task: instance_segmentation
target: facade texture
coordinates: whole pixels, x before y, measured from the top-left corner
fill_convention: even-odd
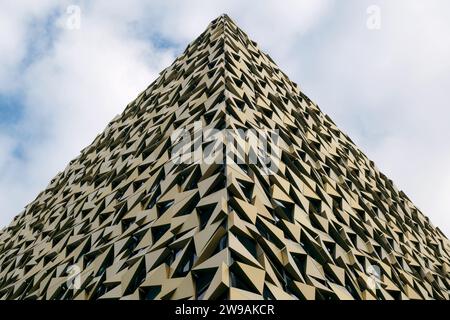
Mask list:
[[[332,121],[225,15],[211,22],[206,31],[118,116],[110,122],[102,134],[49,183],[47,188],[6,228],[0,231],[0,299],[450,299],[450,243],[440,230],[434,227],[405,194],[397,189]],[[208,129],[227,130],[232,135],[253,129],[257,132],[277,130],[277,140],[267,138],[267,158],[272,166],[268,172],[262,160],[247,161],[258,152],[259,144],[250,143],[244,138],[243,148],[223,140],[224,153],[214,153],[219,161],[205,161],[203,157],[180,161],[180,153],[174,152],[178,143],[175,133],[183,130],[193,137],[187,147],[191,152],[204,151],[215,142]],[[197,142],[199,125],[201,132]]]

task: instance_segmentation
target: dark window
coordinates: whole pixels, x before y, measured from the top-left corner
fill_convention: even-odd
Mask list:
[[[276,206],[275,208],[275,212],[277,213],[283,218],[289,221],[293,222],[294,220],[294,204],[286,202],[279,201],[275,199],[273,200]]]
[[[140,265],[131,280],[126,291],[125,290],[125,295],[133,293],[145,279],[146,277],[146,272],[145,263],[141,262]]]
[[[197,259],[197,257],[194,246],[192,243],[186,250],[184,253],[183,257],[178,265],[176,270],[174,273],[174,277],[184,277],[191,269],[193,265]]]
[[[226,233],[220,240],[219,243],[216,248],[212,254],[213,255],[214,255],[223,250],[227,247],[228,241],[228,237]]]
[[[244,236],[239,235],[235,235],[238,239],[252,255],[256,258],[257,256],[257,245],[255,241],[254,240]]]
[[[202,299],[208,288],[216,272],[216,270],[207,271],[201,270],[203,271],[198,271],[193,275],[195,284],[196,292],[197,299]]]
[[[263,294],[263,298],[266,300],[276,300],[276,299],[270,291],[266,285],[264,287]]]
[[[150,193],[154,193],[151,197],[151,198],[146,207],[146,209],[150,209],[153,208],[159,198],[160,194],[161,196],[161,192],[160,188],[155,185],[150,192]]]
[[[156,242],[169,230],[170,226],[169,224],[165,225],[164,225],[156,227],[152,227],[151,230],[154,244]]]
[[[246,183],[239,181],[238,182],[238,183],[247,200],[247,201],[251,203],[252,200],[253,186],[252,184]]]
[[[159,216],[161,216],[165,212],[173,205],[174,201],[175,200],[171,200],[162,203],[158,203],[157,206]]]
[[[230,274],[231,286],[237,288],[252,292],[254,292],[254,289],[251,288],[244,280],[245,279],[240,278],[234,271],[230,271]]]
[[[311,213],[316,213],[320,214],[321,212],[321,200],[310,198],[308,198],[308,199],[310,203],[310,210],[313,212]]]
[[[200,230],[203,230],[210,218],[213,212],[216,207],[216,204],[212,204],[210,205],[199,207],[197,208],[197,212],[199,217],[200,223]]]
[[[161,291],[161,286],[150,286],[152,287],[148,287],[141,289],[140,294],[141,294],[141,298],[145,300],[154,300]]]
[[[97,277],[103,274],[109,266],[111,266],[114,261],[114,259],[112,251],[110,251],[107,255],[105,259],[102,263],[96,275]]]

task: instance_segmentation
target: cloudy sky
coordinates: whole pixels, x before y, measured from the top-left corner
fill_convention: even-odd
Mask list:
[[[7,225],[47,184],[57,173],[104,129],[107,123],[144,89],[188,44],[204,30],[209,22],[225,12],[266,51],[275,61],[362,149],[415,203],[448,237],[450,233],[450,8],[450,0],[424,0],[307,0],[285,1],[283,7],[276,1],[245,2],[241,0],[213,1],[104,1],[0,0],[0,227]]]

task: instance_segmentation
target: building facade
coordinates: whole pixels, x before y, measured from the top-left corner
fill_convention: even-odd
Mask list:
[[[422,213],[358,148],[276,65],[228,16],[223,15],[212,22],[204,32],[144,91],[86,148],[0,233],[0,299],[450,299],[450,242]]]

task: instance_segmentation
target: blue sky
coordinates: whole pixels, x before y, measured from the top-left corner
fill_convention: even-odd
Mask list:
[[[0,96],[0,111],[1,109],[0,123],[3,127],[3,125],[7,126],[15,123],[19,121],[22,115],[22,102],[19,94],[5,94]]]
[[[253,3],[234,0],[222,1],[107,1],[1,0],[0,18],[0,226],[6,226],[48,183],[73,158],[142,90],[194,39],[204,30],[209,22],[222,13],[228,13],[274,60],[362,149],[422,210],[438,226],[449,236],[450,232],[450,170],[447,165],[450,161],[449,91],[450,81],[450,3],[446,0],[345,0],[321,0],[285,1],[283,7],[276,1],[259,1],[257,6]],[[380,29],[369,29],[366,21],[373,16],[366,11],[373,6],[379,9]],[[74,5],[80,9],[80,28],[71,29],[68,24],[74,13],[67,9]]]

